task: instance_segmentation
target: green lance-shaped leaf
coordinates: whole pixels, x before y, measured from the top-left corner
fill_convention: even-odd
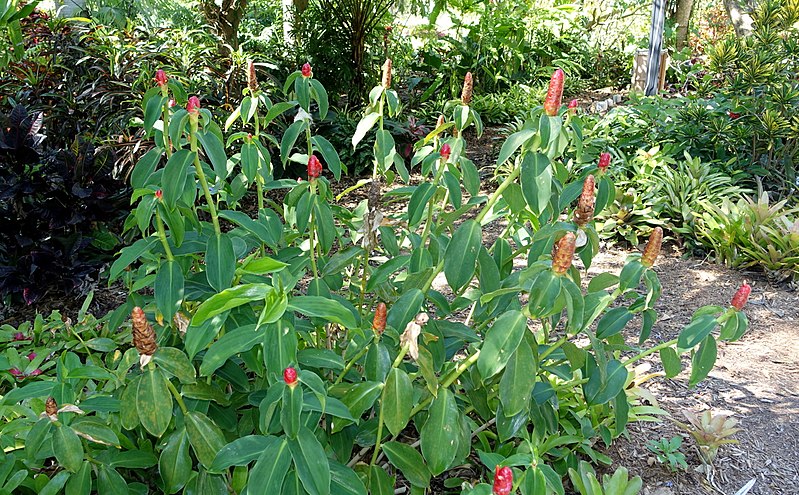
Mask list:
[[[90,495],[92,485],[91,480],[92,470],[90,461],[84,461],[78,472],[70,476],[66,484],[64,493],[67,495]]]
[[[357,125],[355,133],[354,133],[351,141],[354,149],[361,140],[365,137],[368,132],[374,125],[381,116],[380,113],[372,112],[363,117],[361,121]]]
[[[249,350],[258,343],[263,341],[265,333],[265,328],[252,325],[244,325],[226,333],[210,347],[203,358],[199,373],[203,376],[210,376],[230,358],[235,355]]]
[[[207,467],[211,466],[217,454],[226,444],[224,437],[219,427],[203,414],[195,411],[190,411],[185,415],[186,429],[190,443],[198,459],[203,466]]]
[[[137,163],[131,173],[131,186],[135,189],[143,188],[154,171],[161,158],[162,150],[156,147],[147,152]]]
[[[140,424],[136,400],[138,392],[138,387],[142,377],[141,375],[130,379],[120,399],[120,421],[123,428],[131,430]]]
[[[129,488],[124,478],[114,469],[105,465],[100,465],[97,474],[97,492],[106,495],[129,495]]]
[[[182,270],[178,263],[174,261],[165,261],[158,269],[154,284],[154,289],[156,305],[166,321],[171,321],[181,304],[184,296],[184,278]]]
[[[667,378],[672,378],[678,375],[682,369],[681,359],[673,347],[667,347],[660,350],[659,355]]]
[[[400,332],[404,331],[406,325],[418,314],[425,299],[424,293],[420,289],[413,288],[403,293],[400,297],[391,307],[388,312],[387,319],[387,326],[395,329]]]
[[[714,366],[717,356],[717,344],[713,335],[708,335],[694,354],[692,358],[692,365],[691,374],[688,385],[692,387],[706,378]]]
[[[185,429],[181,428],[172,435],[161,453],[158,463],[159,468],[159,472],[164,483],[164,489],[169,495],[177,492],[185,486],[189,479],[192,471],[192,460],[189,451],[189,443]]]
[[[457,452],[460,430],[459,412],[454,397],[449,389],[445,388],[440,390],[438,396],[433,400],[429,409],[428,418],[421,430],[421,451],[428,464],[430,470],[433,475],[437,476],[446,470],[454,459]]]
[[[164,202],[170,210],[174,209],[178,200],[183,193],[186,183],[186,175],[189,167],[193,162],[195,157],[195,153],[188,150],[179,150],[170,157],[164,169],[161,182]]]
[[[166,430],[172,418],[173,404],[166,380],[160,369],[148,368],[140,379],[136,397],[136,407],[139,419],[147,431],[156,437],[160,437]]]
[[[301,387],[296,385],[293,387],[285,386],[282,395],[281,424],[285,433],[289,439],[296,439],[302,424],[303,391]]]
[[[409,227],[414,227],[420,223],[427,209],[428,203],[435,193],[437,188],[431,183],[422,183],[415,189],[408,203],[408,223]]]
[[[530,401],[537,373],[537,363],[530,346],[526,341],[522,340],[508,362],[500,382],[499,396],[503,406],[503,411],[507,418],[515,416],[527,408]]]
[[[226,289],[206,299],[197,309],[191,321],[191,326],[198,326],[204,323],[208,319],[223,313],[234,308],[251,302],[264,300],[268,294],[274,290],[270,285],[261,283],[253,283],[251,284],[242,284],[232,288]]]
[[[331,482],[329,463],[323,447],[311,430],[304,426],[299,431],[296,440],[289,440],[289,447],[296,471],[305,490],[311,495],[329,495]]]
[[[290,125],[283,135],[280,147],[280,154],[282,163],[285,165],[289,158],[292,149],[300,133],[306,124],[304,121],[300,120]]]
[[[153,357],[153,361],[157,363],[159,368],[166,371],[180,380],[181,383],[196,383],[196,372],[193,366],[184,352],[178,349],[170,347],[159,347]]]
[[[210,285],[219,292],[230,287],[232,281],[235,275],[236,263],[236,258],[234,253],[232,240],[228,234],[223,233],[212,235],[208,240],[206,248],[206,276]]]
[[[429,486],[430,482],[431,474],[421,455],[415,448],[397,441],[392,441],[383,445],[383,449],[390,462],[398,469],[402,472],[403,476],[414,486],[425,488]]]
[[[525,316],[519,311],[514,310],[505,313],[496,320],[487,334],[477,361],[477,366],[484,381],[489,379],[504,368],[511,356],[517,349],[527,328]]]
[[[71,427],[63,425],[58,425],[53,432],[52,442],[53,448],[53,452],[59,464],[70,472],[78,472],[82,465],[84,454],[83,446],[79,437]]]
[[[253,435],[248,435],[240,437],[229,443],[221,450],[217,454],[209,470],[213,472],[219,472],[232,466],[244,466],[259,458],[263,452],[269,448],[275,442],[279,440],[273,436]]]
[[[712,331],[717,326],[717,319],[712,315],[707,314],[699,316],[695,319],[687,326],[683,329],[678,337],[678,347],[682,349],[690,349],[694,347],[704,340]]]
[[[383,398],[382,405],[385,425],[393,435],[399,434],[405,427],[410,419],[410,415],[413,405],[413,389],[411,381],[407,374],[403,370],[396,368],[392,368],[388,376],[383,394]]]
[[[552,175],[549,158],[541,153],[533,153],[525,155],[521,165],[521,181],[522,193],[527,204],[535,214],[539,214],[545,209],[551,197]]]
[[[456,230],[447,248],[444,263],[444,271],[447,281],[452,289],[457,292],[472,280],[476,267],[477,259],[482,240],[481,226],[476,220],[467,220]]]
[[[224,181],[227,177],[228,173],[227,164],[227,158],[222,141],[216,134],[209,129],[201,132],[197,132],[197,137],[212,165],[215,174],[220,180]]]
[[[593,358],[586,361],[588,381],[583,387],[586,399],[589,405],[596,405],[606,403],[615,397],[624,387],[627,377],[627,371],[622,363],[614,359],[609,361],[605,370],[604,377],[601,371],[594,363]]]
[[[358,322],[354,314],[338,301],[320,296],[298,296],[291,299],[288,305],[288,309],[295,311],[310,317],[317,317],[324,318],[329,321],[340,324],[348,328],[354,328],[358,326]]]
[[[604,339],[616,334],[619,333],[634,316],[626,307],[618,307],[609,310],[597,324],[596,336],[599,338]]]
[[[354,470],[333,460],[329,460],[331,480],[331,495],[367,495],[367,490],[363,483]]]
[[[284,438],[268,437],[264,437],[269,439],[268,445],[264,448],[250,474],[251,481],[248,485],[247,490],[248,495],[271,495],[280,493],[284,480],[291,464],[292,457],[289,448],[288,443]]]
[[[502,165],[528,140],[534,136],[535,131],[531,130],[523,130],[513,134],[503,143],[497,161],[497,165]]]

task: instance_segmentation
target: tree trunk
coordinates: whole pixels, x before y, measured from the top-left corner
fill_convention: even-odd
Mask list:
[[[690,22],[693,10],[694,0],[678,0],[677,7],[674,20],[676,25],[676,47],[677,51],[680,51],[688,45]]]
[[[740,37],[750,35],[753,29],[753,20],[750,14],[749,7],[746,3],[739,0],[724,0],[724,5],[735,31],[736,35]]]
[[[223,0],[220,7],[214,0],[202,0],[201,5],[202,11],[207,21],[214,29],[217,35],[221,37],[225,43],[231,46],[234,50],[238,48],[238,28],[241,20],[245,13],[248,2],[248,0]]]

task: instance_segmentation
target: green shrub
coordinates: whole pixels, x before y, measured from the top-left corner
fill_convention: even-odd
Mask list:
[[[442,480],[456,493],[490,494],[492,472],[501,466],[505,493],[510,476],[527,494],[547,490],[564,493],[564,476],[590,491],[598,481],[584,461],[611,464],[602,450],[624,432],[629,421],[653,420],[661,411],[644,403],[629,367],[657,351],[670,378],[682,371],[680,353],[691,353],[690,386],[706,378],[715,361],[717,341],[740,339],[748,322],[739,307],[704,307],[675,340],[646,345],[657,316],[654,307],[662,289],[653,266],[663,234],[656,229],[644,254],[630,256],[620,274],[593,275],[585,291],[574,255],[589,267],[600,246],[592,217],[612,201],[613,182],[603,170],[571,179],[562,154],[580,143],[580,120],[559,109],[531,114],[524,128],[506,139],[497,162],[509,171],[493,193],[482,195],[476,166],[466,158],[463,131],[473,125],[479,135],[483,124],[467,98],[450,102],[445,120],[416,144],[412,162],[426,179],[413,186],[385,119],[399,114],[398,94],[386,86],[375,87],[350,143],[355,147],[374,129],[369,197],[352,210],[333,202],[329,179],[341,177],[341,161],[329,141],[313,133],[309,115],[313,101],[323,120],[328,110],[327,94],[308,66],[288,76],[285,102],[275,103],[252,85],[223,128],[195,96],[187,102],[178,82],[163,80],[144,97],[144,128],[155,144],[132,170],[133,209],[127,225],[143,237],[122,250],[110,269],[111,280],[121,278],[130,291],[127,303],[97,325],[82,310],[75,322],[50,332],[41,318],[29,329],[0,328],[0,339],[7,342],[0,366],[9,389],[0,400],[2,457],[3,489],[21,494],[49,492],[115,492],[262,493],[391,493],[400,475],[419,492]],[[307,180],[274,180],[265,128],[283,113],[299,115],[279,139],[280,162],[307,163]],[[620,470],[602,480],[607,493],[637,493],[641,481]],[[22,375],[28,349],[48,357],[49,368]],[[252,215],[234,209],[242,189],[256,191],[258,208]],[[497,239],[483,238],[483,226],[500,218],[507,224]],[[638,338],[628,343],[622,330],[639,314]],[[468,480],[457,478],[467,458],[475,467]],[[286,189],[282,203],[269,200],[267,190]],[[391,214],[385,204],[405,199],[407,207]],[[378,183],[405,182],[382,196]],[[224,137],[235,120],[245,128]],[[121,319],[130,310],[132,333]]]

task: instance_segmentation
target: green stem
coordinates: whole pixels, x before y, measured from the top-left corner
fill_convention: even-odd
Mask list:
[[[348,372],[360,358],[364,356],[368,350],[370,342],[367,342],[361,350],[347,363],[342,371],[336,380],[335,379],[334,385],[340,383]]]
[[[480,354],[480,350],[478,350],[459,365],[442,380],[439,385],[440,388],[445,388],[449,386],[472,365],[478,360]],[[430,395],[413,408],[409,416],[412,417],[430,404],[434,397]]]
[[[514,169],[491,196],[488,202],[475,219],[478,223],[482,223],[482,221],[492,208],[506,188],[510,186],[520,174],[520,167],[515,167]]]
[[[170,380],[166,380],[167,385],[170,391],[176,400],[180,408],[184,415],[188,413],[188,410],[181,396],[175,387]]]
[[[380,451],[384,417],[385,386],[381,393],[380,410],[378,416],[378,425],[376,437],[376,441],[371,460],[371,465],[374,465],[376,463],[378,455]]]
[[[568,340],[568,336],[564,336],[547,348],[544,352],[540,354],[539,358],[539,362],[543,362],[543,360],[564,344]]]
[[[156,205],[155,212],[155,216],[157,229],[159,238],[164,248],[166,255],[167,260],[171,262],[174,258],[168,243],[163,222],[160,216],[158,209],[158,205]]]
[[[399,354],[395,360],[392,364],[392,368],[397,368],[404,358],[407,353],[409,349],[410,344],[409,343],[405,343],[400,350]]]
[[[647,356],[663,349],[677,344],[678,340],[676,338],[669,341],[660,344],[656,346],[641,352],[623,362],[622,365],[626,367],[626,366]]]
[[[217,235],[221,235],[221,230],[216,209],[214,200],[212,195],[205,175],[199,160],[197,133],[197,126],[196,122],[191,122],[190,143],[190,150],[195,153],[194,162],[195,170],[204,193],[211,217],[214,228]]]

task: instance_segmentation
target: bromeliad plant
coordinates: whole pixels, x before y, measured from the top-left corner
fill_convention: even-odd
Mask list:
[[[0,400],[5,458],[0,483],[15,493],[91,493],[276,493],[343,494],[391,493],[399,483],[414,493],[428,493],[434,478],[444,478],[449,491],[467,494],[563,494],[566,475],[590,490],[599,483],[582,461],[610,464],[602,450],[624,431],[628,421],[650,417],[658,410],[644,405],[630,366],[657,352],[670,378],[681,372],[680,354],[692,354],[691,385],[706,377],[714,362],[717,340],[736,340],[746,331],[745,295],[736,296],[730,309],[703,307],[677,340],[647,345],[661,288],[654,267],[663,232],[656,228],[643,255],[631,255],[620,274],[602,273],[585,282],[574,255],[588,268],[599,248],[593,217],[614,199],[605,157],[573,178],[560,159],[566,148],[580,142],[580,120],[559,105],[563,74],[556,74],[548,99],[503,146],[497,163],[510,171],[494,192],[483,194],[475,166],[466,158],[463,134],[481,126],[467,79],[461,99],[452,103],[452,120],[443,119],[417,146],[413,164],[421,164],[422,182],[392,189],[387,200],[407,199],[409,207],[390,216],[377,187],[352,212],[333,202],[325,168],[338,175],[337,153],[313,135],[312,111],[326,112],[326,95],[308,65],[288,78],[286,103],[271,103],[252,83],[235,116],[245,128],[226,139],[196,97],[187,98],[180,85],[161,74],[144,104],[146,129],[155,144],[132,171],[134,209],[127,225],[142,231],[143,238],[121,252],[111,269],[112,280],[121,276],[130,288],[129,301],[107,320],[113,336],[126,335],[121,347],[101,351],[88,344],[52,349],[54,368],[23,381]],[[407,180],[390,140],[380,127],[384,106],[396,104],[385,76],[357,133],[376,125],[374,185],[393,167]],[[266,126],[276,115],[293,113],[296,119],[279,140],[281,162],[293,160],[307,165],[307,181],[273,181]],[[621,470],[602,484],[606,493],[635,493],[641,484]],[[243,188],[256,190],[259,211],[252,216],[236,209]],[[622,331],[639,314],[642,324],[637,342],[629,342]],[[497,220],[504,230],[496,239],[484,239],[483,226]],[[132,332],[114,333],[124,312],[132,312]],[[288,188],[282,204],[274,203],[265,192]],[[303,150],[293,151],[299,136],[305,134]]]

